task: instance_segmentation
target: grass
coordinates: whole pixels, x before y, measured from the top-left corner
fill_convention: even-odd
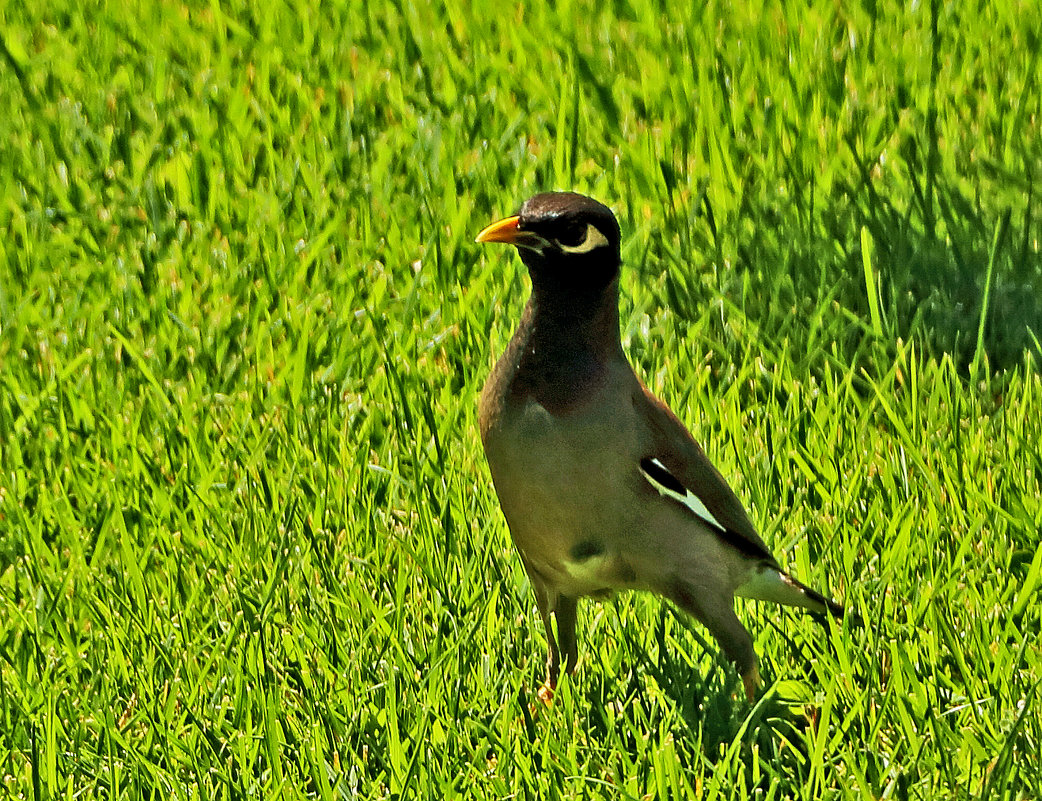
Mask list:
[[[1027,799],[1040,797],[1042,382],[1039,377],[1042,282],[1036,179],[1041,173],[1039,25],[1028,4],[739,3],[385,4],[57,3],[0,8],[0,780],[10,797],[215,798],[806,798]],[[473,409],[482,380],[509,336],[528,286],[515,257],[472,245],[475,232],[535,191],[552,187],[584,190],[613,205],[624,228],[623,326],[626,348],[651,387],[677,409],[748,504],[766,539],[797,575],[857,608],[865,624],[823,628],[799,614],[742,602],[740,613],[755,631],[768,691],[751,707],[705,631],[647,595],[582,607],[582,665],[551,708],[528,713],[545,651],[528,584],[510,543],[482,458]]]

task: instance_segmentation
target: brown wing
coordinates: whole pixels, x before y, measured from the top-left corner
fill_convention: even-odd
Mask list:
[[[777,562],[749,519],[741,502],[701,449],[688,430],[670,409],[641,384],[642,396],[636,399],[643,410],[651,435],[653,452],[643,455],[642,468],[646,475],[655,470],[654,460],[667,471],[669,479],[659,474],[656,483],[669,485],[670,479],[700,501],[713,519],[706,522],[734,547],[751,557],[777,566]]]

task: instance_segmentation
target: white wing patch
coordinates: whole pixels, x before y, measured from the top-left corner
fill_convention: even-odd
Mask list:
[[[656,457],[648,460],[642,460],[640,468],[641,474],[661,495],[669,497],[683,504],[699,518],[722,531],[726,531],[726,527],[722,525],[708,509],[699,497],[680,483]],[[663,482],[664,478],[669,479],[674,486],[670,486]],[[645,462],[650,463],[651,470],[645,469]]]
[[[584,239],[578,244],[574,246],[565,245],[555,239],[555,242],[563,253],[572,254],[582,254],[587,253],[598,247],[609,244],[608,240],[600,230],[590,222],[588,225]]]

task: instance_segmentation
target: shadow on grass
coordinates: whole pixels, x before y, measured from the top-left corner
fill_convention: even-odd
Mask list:
[[[925,211],[917,225],[909,212],[902,214],[889,200],[877,198],[876,208],[861,210],[859,222],[869,230],[876,245],[881,304],[888,310],[890,333],[908,340],[916,336],[936,354],[949,352],[962,367],[970,365],[976,354],[978,334],[983,316],[982,345],[994,369],[1010,368],[1022,363],[1025,351],[1042,356],[1042,257],[1037,248],[1037,223],[1033,218],[1031,188],[1027,190],[1023,208],[1018,213],[1010,206],[996,219],[990,219],[952,187],[936,187],[934,200],[943,224],[928,226]],[[863,268],[864,253],[859,248],[848,253],[845,270],[851,275]]]
[[[628,673],[588,683],[583,692],[588,731],[595,738],[616,748],[620,745],[634,756],[663,745],[656,741],[671,736],[684,742],[675,755],[688,775],[709,775],[721,770],[728,781],[742,773],[746,789],[768,791],[773,777],[781,773],[792,776],[807,774],[810,761],[807,744],[812,741],[812,718],[798,713],[799,706],[768,693],[751,705],[746,701],[740,679],[714,642],[710,641],[696,624],[664,602],[654,630],[655,649],[649,649],[623,627],[619,629],[633,662]],[[670,618],[678,623],[688,647],[678,647],[677,641],[667,642],[667,626]],[[699,650],[714,656],[711,661],[690,657]],[[615,704],[615,719],[605,711],[606,704]],[[772,684],[770,670],[766,669],[766,687]]]
[[[837,343],[839,356],[855,363],[865,356],[865,339],[916,341],[929,356],[949,354],[964,371],[978,355],[978,340],[991,368],[997,371],[1023,365],[1026,352],[1033,354],[1035,369],[1042,365],[1042,223],[1030,174],[975,175],[972,186],[965,177],[941,172],[924,183],[925,165],[912,141],[898,146],[887,172],[880,174],[873,159],[851,142],[849,155],[855,166],[823,190],[807,166],[790,187],[792,194],[781,198],[766,191],[770,177],[753,172],[744,176],[742,207],[755,201],[759,220],[750,225],[737,216],[720,222],[704,193],[687,208],[686,215],[666,212],[665,234],[652,233],[651,253],[660,254],[640,267],[665,274],[663,304],[688,321],[701,318],[714,298],[725,298],[762,332],[764,349],[785,342],[796,360],[820,349],[821,341]],[[672,231],[680,231],[680,249],[671,248],[666,240]]]

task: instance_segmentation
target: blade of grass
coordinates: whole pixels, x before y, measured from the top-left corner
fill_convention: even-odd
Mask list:
[[[996,260],[1001,244],[1009,225],[1011,217],[1011,210],[1007,208],[994,232],[991,245],[986,272],[984,290],[981,301],[975,351],[971,365],[971,376],[976,377],[978,374],[980,363],[985,354],[984,335],[992,288]]]
[[[881,312],[879,296],[879,280],[875,272],[873,259],[874,249],[874,241],[867,226],[862,226],[860,232],[860,240],[862,261],[866,292],[869,305],[871,328],[876,337],[883,338],[883,322]]]

